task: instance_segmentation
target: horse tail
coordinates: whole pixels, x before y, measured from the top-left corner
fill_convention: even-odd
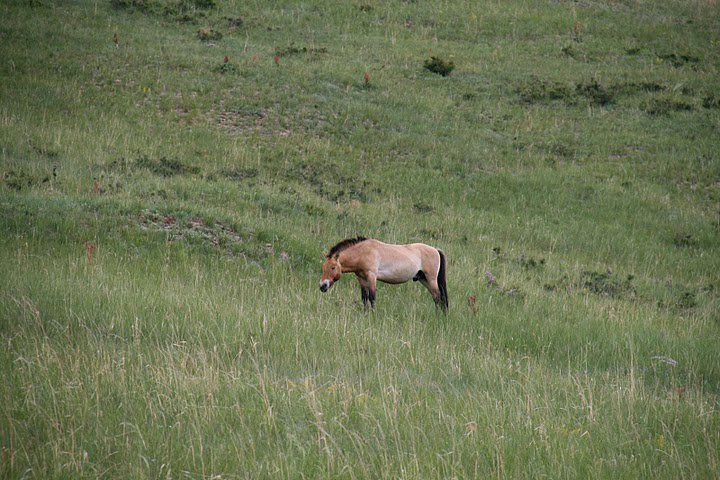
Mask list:
[[[437,281],[440,292],[442,305],[443,309],[447,312],[449,307],[449,303],[447,290],[446,277],[446,259],[443,250],[437,249],[440,256],[440,267],[438,272]]]

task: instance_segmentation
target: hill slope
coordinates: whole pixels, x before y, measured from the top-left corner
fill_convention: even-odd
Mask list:
[[[218,478],[299,477],[399,478],[498,477],[719,478],[720,308],[717,273],[720,267],[720,13],[715,2],[255,2],[223,0],[116,0],[97,2],[36,0],[0,4],[0,327],[2,476],[7,478],[114,477]],[[354,279],[347,278],[326,295],[317,290],[322,253],[336,242],[357,234],[399,243],[423,241],[447,252],[451,314],[442,317],[417,284],[379,287],[376,311],[363,312]],[[448,77],[423,68],[430,55],[455,65]]]

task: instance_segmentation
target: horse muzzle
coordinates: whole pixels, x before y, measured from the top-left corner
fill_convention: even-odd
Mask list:
[[[324,280],[320,282],[320,290],[323,292],[327,292],[330,288],[332,286],[332,282],[329,280]]]

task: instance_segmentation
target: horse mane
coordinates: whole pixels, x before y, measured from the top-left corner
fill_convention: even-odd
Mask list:
[[[359,236],[355,238],[348,238],[341,241],[332,247],[327,255],[328,258],[340,253],[343,250],[368,239],[364,237]]]

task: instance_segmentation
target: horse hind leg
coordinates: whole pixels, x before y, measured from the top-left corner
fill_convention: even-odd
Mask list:
[[[368,291],[368,299],[370,303],[371,308],[375,307],[376,292],[377,280],[375,273],[369,273],[367,277]]]
[[[436,281],[428,280],[426,276],[423,272],[418,272],[412,281],[418,281],[429,291],[437,305],[440,300],[440,291]]]
[[[432,296],[436,306],[440,308],[447,314],[449,307],[446,282],[446,262],[444,253],[438,249],[439,258],[439,264],[436,272],[422,272],[425,279],[420,281],[428,289]],[[419,275],[420,271],[416,276],[417,277]]]
[[[441,307],[441,291],[438,284],[436,280],[428,281],[426,286],[431,294],[436,306]]]
[[[436,306],[441,308],[446,309],[443,299],[442,291],[439,284],[437,279],[429,279],[423,272],[420,272],[415,276],[418,277],[422,274],[422,278],[418,278],[418,280],[430,293],[433,298],[434,302]]]

